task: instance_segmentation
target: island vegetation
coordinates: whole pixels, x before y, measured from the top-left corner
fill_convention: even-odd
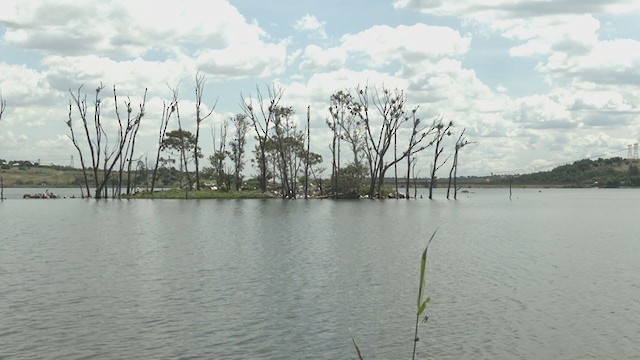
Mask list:
[[[217,100],[209,107],[204,104],[205,77],[197,72],[195,80],[195,119],[185,120],[180,117],[180,101],[177,89],[172,89],[173,97],[164,103],[159,123],[157,152],[151,161],[136,154],[136,139],[141,122],[146,119],[146,88],[138,106],[134,106],[129,97],[120,101],[115,85],[112,90],[115,119],[102,119],[104,84],[94,89],[91,103],[82,87],[70,92],[67,125],[70,139],[80,158],[80,169],[15,160],[0,160],[0,178],[4,187],[78,187],[83,197],[206,198],[385,198],[415,198],[419,187],[428,187],[428,197],[433,198],[433,189],[439,185],[447,188],[446,197],[456,199],[458,190],[464,187],[510,186],[577,187],[640,187],[640,163],[633,158],[584,159],[546,171],[524,174],[457,177],[461,149],[474,142],[466,140],[464,127],[459,133],[453,151],[445,151],[445,139],[455,134],[455,124],[439,115],[429,120],[419,115],[419,106],[409,106],[403,90],[363,86],[340,90],[330,96],[326,123],[331,135],[329,165],[319,153],[311,152],[311,106],[306,109],[306,125],[302,128],[293,108],[284,104],[285,89],[277,85],[257,87],[254,94],[240,95],[240,112],[229,117],[216,128],[210,127],[215,152],[207,157],[210,166],[201,166],[200,159],[206,158],[200,146],[202,122],[213,114]],[[432,148],[428,177],[416,172],[417,154]],[[438,171],[449,163],[448,180],[438,181]],[[194,121],[195,133],[184,129],[184,121]],[[109,134],[105,125],[109,120],[116,124],[115,133]],[[252,177],[245,175],[249,163],[257,172]],[[7,104],[0,96],[0,121]],[[248,148],[252,134],[254,149]],[[397,171],[400,163],[405,173]]]
[[[526,174],[478,176],[464,176],[456,178],[458,189],[490,187],[531,187],[579,188],[596,187],[605,188],[640,187],[640,159],[611,158],[585,159],[556,167],[551,170]],[[5,187],[29,187],[42,188],[71,187],[81,188],[82,184],[82,170],[66,166],[44,165],[27,161],[0,159],[0,171]],[[211,167],[205,167],[201,175],[205,186],[200,190],[189,191],[189,198],[269,198],[280,197],[279,191],[281,187],[277,182],[268,182],[266,193],[259,190],[259,182],[257,177],[243,180],[242,186],[237,192],[233,185],[230,191],[215,189],[215,170]],[[152,172],[142,166],[131,174],[133,188],[137,190],[137,194],[131,196],[145,198],[185,198],[185,190],[179,186],[181,175],[179,170],[173,167],[161,167],[158,171],[158,187],[166,191],[149,192]],[[331,179],[319,179],[317,183],[313,181],[311,189],[315,197],[331,197]],[[387,197],[393,193],[396,179],[387,177],[384,181],[383,193]],[[409,179],[415,182],[417,188],[428,188],[430,182],[428,178]],[[405,182],[405,178],[399,178],[398,182]],[[320,187],[316,184],[323,184],[321,196]],[[91,187],[93,185],[89,176]]]
[[[238,197],[245,197],[245,190],[288,199],[316,197],[343,198],[380,198],[388,196],[407,198],[415,197],[419,173],[415,173],[417,154],[433,147],[433,157],[429,172],[429,199],[433,195],[437,171],[447,163],[452,154],[444,155],[444,140],[454,134],[454,123],[438,115],[429,120],[419,115],[419,106],[407,104],[407,96],[403,90],[363,86],[340,90],[330,96],[326,124],[332,133],[330,172],[323,164],[323,156],[311,151],[311,107],[307,106],[305,127],[296,115],[294,108],[284,102],[285,89],[278,85],[257,86],[254,94],[240,94],[240,112],[222,122],[216,129],[211,124],[214,152],[208,158],[211,167],[200,167],[200,159],[205,157],[200,146],[202,122],[212,115],[218,100],[208,107],[204,102],[205,76],[197,72],[195,79],[195,119],[182,119],[180,112],[181,103],[177,88],[171,88],[174,97],[164,102],[161,119],[147,119],[145,90],[139,105],[134,106],[129,97],[122,101],[114,85],[112,93],[115,119],[104,119],[104,85],[100,84],[91,95],[92,102],[82,88],[69,92],[68,122],[69,137],[79,156],[82,174],[73,178],[84,195],[97,198],[138,196],[143,192],[153,194],[160,186],[181,189],[187,199],[192,191],[215,191],[210,197],[230,197],[222,192],[235,192]],[[152,163],[135,155],[136,139],[142,121],[158,121],[159,125],[157,153]],[[463,128],[455,148],[455,160],[450,172],[447,196],[457,197],[456,180],[459,150],[471,143],[463,137]],[[244,170],[249,161],[257,174],[247,182]],[[399,175],[398,165],[406,162],[406,176]],[[188,120],[195,128],[195,133],[186,130],[184,125]],[[253,149],[247,148],[249,134],[253,135]],[[393,171],[393,184],[390,188],[386,181]],[[110,121],[117,126],[111,127],[104,126]]]

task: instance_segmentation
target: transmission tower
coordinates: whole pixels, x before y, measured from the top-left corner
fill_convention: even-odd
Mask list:
[[[639,155],[638,154],[638,143],[634,143],[633,146],[633,159],[638,159]]]
[[[74,158],[72,154],[70,157],[70,162],[69,166],[70,168],[74,168]]]

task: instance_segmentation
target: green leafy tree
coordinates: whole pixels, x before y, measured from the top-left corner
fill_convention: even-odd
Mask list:
[[[195,135],[189,131],[180,129],[166,133],[161,146],[161,150],[166,152],[173,156],[179,156],[180,162],[179,170],[181,175],[183,174],[183,170],[186,169],[186,163],[196,157],[202,158],[203,156],[199,147],[196,142]]]

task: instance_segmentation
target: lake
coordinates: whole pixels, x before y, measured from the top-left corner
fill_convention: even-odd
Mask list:
[[[419,359],[640,359],[640,191],[629,189],[515,189],[510,201],[508,189],[477,189],[448,201],[440,190],[433,199],[336,201],[328,200],[90,200],[84,199],[22,200],[23,189],[5,189],[6,200],[0,204],[0,358],[129,359],[356,359],[351,336],[356,338],[366,359],[410,359],[412,350],[421,251],[432,233],[438,231],[429,249],[426,293],[432,300],[427,309],[429,320],[420,326]]]

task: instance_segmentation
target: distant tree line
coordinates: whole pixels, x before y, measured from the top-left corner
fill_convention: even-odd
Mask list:
[[[513,176],[513,182],[516,184],[557,184],[569,187],[613,187],[630,186],[635,187],[640,186],[640,160],[634,159],[624,159],[620,157],[615,157],[606,159],[600,158],[596,160],[585,159],[576,161],[571,164],[562,165],[548,171]]]

